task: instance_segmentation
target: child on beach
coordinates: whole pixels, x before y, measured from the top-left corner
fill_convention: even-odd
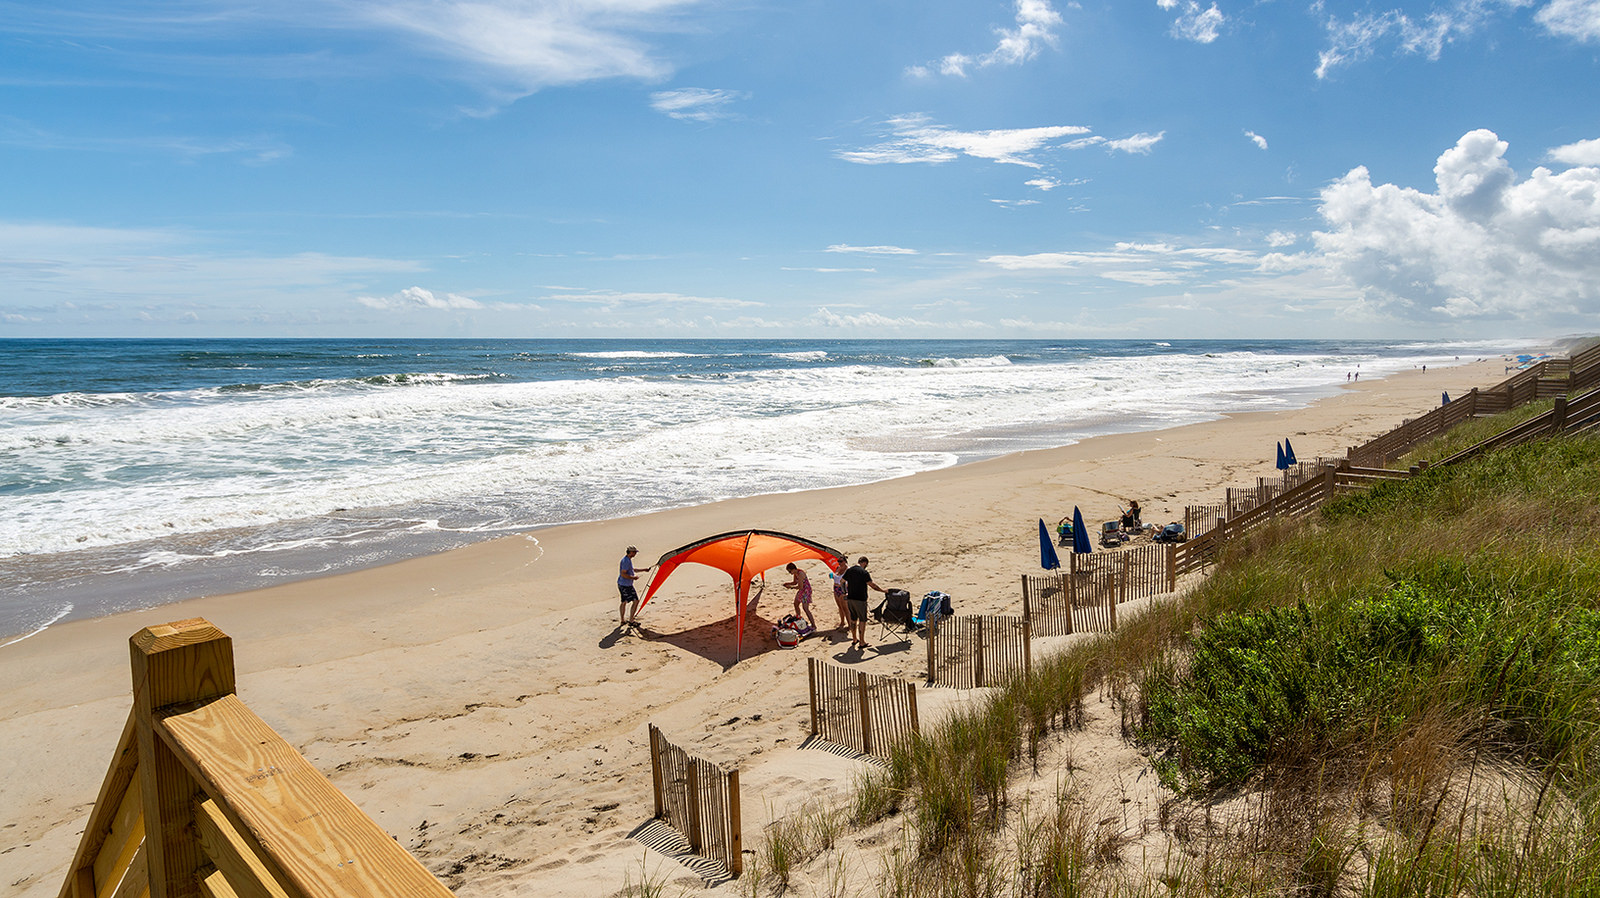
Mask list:
[[[817,627],[812,612],[812,586],[805,572],[792,562],[786,565],[786,569],[792,576],[791,582],[783,584],[786,588],[795,589],[794,610],[796,615],[804,617],[810,624],[813,630]]]

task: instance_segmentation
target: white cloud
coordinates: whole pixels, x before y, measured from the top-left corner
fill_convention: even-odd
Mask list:
[[[355,299],[360,304],[374,309],[390,311],[401,311],[422,309],[458,311],[463,310],[481,310],[485,306],[471,298],[451,293],[438,295],[422,287],[412,286],[385,297],[359,296]]]
[[[1328,48],[1320,52],[1315,74],[1320,79],[1326,78],[1334,69],[1370,58],[1382,44],[1393,41],[1401,52],[1423,55],[1430,60],[1437,60],[1446,45],[1473,36],[1498,13],[1532,5],[1536,0],[1455,0],[1447,6],[1434,8],[1422,18],[1414,18],[1398,8],[1380,12],[1362,11],[1344,22],[1329,16],[1324,25],[1329,41]],[[1538,15],[1542,19],[1550,12],[1548,8]],[[1319,2],[1313,9],[1322,9]]]
[[[651,93],[651,108],[675,119],[706,122],[732,117],[732,113],[726,109],[729,104],[748,97],[747,92],[719,89],[684,88]]]
[[[1039,168],[1039,164],[1031,159],[1031,154],[1066,136],[1087,133],[1090,129],[1080,126],[1047,126],[1034,128],[963,132],[933,123],[925,115],[902,115],[888,120],[892,139],[861,150],[844,150],[836,153],[837,158],[862,164],[911,163],[939,163],[952,161],[963,155],[1004,163]]]
[[[1042,191],[1048,191],[1062,185],[1060,181],[1050,177],[1040,177],[1025,182],[1026,185],[1033,187]]]
[[[1503,157],[1508,145],[1487,129],[1470,132],[1440,156],[1435,167],[1436,193],[1372,182],[1367,168],[1359,167],[1323,190],[1320,211],[1331,230],[1313,234],[1323,265],[1362,291],[1364,301],[1395,316],[1420,320],[1542,318],[1551,321],[1590,321],[1600,310],[1600,166],[1578,166],[1558,174],[1539,167],[1521,181]]]
[[[1220,276],[1233,276],[1258,271],[1262,259],[1254,252],[1225,247],[1181,246],[1163,242],[1155,243],[1119,242],[1107,250],[1047,252],[1023,255],[995,255],[980,260],[1001,270],[1018,273],[1069,273],[1100,280],[1144,286],[1159,286],[1189,283],[1203,284]]]
[[[1165,131],[1155,134],[1139,133],[1126,138],[1106,140],[1105,144],[1110,149],[1127,153],[1147,155],[1164,137]]]
[[[915,77],[929,77],[936,70],[944,76],[965,77],[971,67],[983,68],[994,65],[1018,65],[1035,57],[1044,45],[1057,46],[1058,39],[1054,29],[1063,21],[1047,0],[1016,0],[1015,28],[995,28],[999,40],[993,50],[976,56],[959,52],[946,55],[933,65],[916,65],[908,67],[907,73]]]
[[[916,255],[918,250],[889,245],[857,246],[846,244],[835,244],[828,247],[825,251],[835,253],[858,253],[882,255]]]
[[[412,35],[434,52],[461,60],[508,82],[514,91],[531,92],[543,87],[618,77],[648,80],[665,77],[673,70],[640,35],[660,31],[677,11],[695,5],[699,0],[509,0],[383,0],[349,7],[356,16]]]
[[[1600,0],[1553,0],[1536,14],[1535,19],[1553,34],[1573,38],[1583,42],[1600,40]]]
[[[1585,140],[1555,148],[1549,151],[1549,158],[1554,161],[1572,165],[1600,165],[1600,139]]]
[[[1264,151],[1268,149],[1268,142],[1264,137],[1250,130],[1245,130],[1243,134],[1250,140],[1260,149]]]
[[[1226,18],[1213,2],[1209,8],[1202,8],[1197,0],[1157,0],[1158,7],[1170,11],[1175,9],[1179,11],[1170,32],[1174,37],[1200,43],[1211,43],[1219,37]]]
[[[1298,241],[1299,236],[1292,232],[1287,232],[1275,230],[1267,235],[1266,241],[1270,247],[1279,248],[1291,245]]]
[[[874,312],[867,312],[851,315],[841,315],[823,307],[818,309],[808,320],[808,324],[829,328],[878,331],[908,328],[937,328],[948,327],[947,323],[939,323],[907,317],[890,317]]]
[[[665,292],[590,291],[553,294],[540,298],[552,302],[565,302],[600,305],[611,309],[662,306],[707,306],[719,308],[732,308],[760,306],[764,303],[720,297],[705,297]]]

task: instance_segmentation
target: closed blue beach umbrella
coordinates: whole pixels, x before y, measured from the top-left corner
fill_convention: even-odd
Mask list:
[[[1075,505],[1073,519],[1073,552],[1079,554],[1085,554],[1092,553],[1093,549],[1081,512]]]
[[[1442,405],[1446,405],[1450,403],[1450,398],[1447,391],[1442,393]]]
[[[1276,446],[1276,458],[1275,467],[1279,470],[1285,470],[1287,467],[1283,445],[1279,442]]]
[[[1291,443],[1287,437],[1283,442],[1284,450],[1284,463],[1283,467],[1286,469],[1298,463]]]
[[[1058,569],[1061,565],[1059,558],[1049,534],[1048,529],[1044,521],[1039,519],[1039,530],[1041,565],[1045,570]]]

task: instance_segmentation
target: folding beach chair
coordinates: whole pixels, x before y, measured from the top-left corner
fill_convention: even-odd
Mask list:
[[[911,620],[913,625],[917,627],[934,627],[940,618],[953,613],[950,596],[946,593],[936,590],[926,593],[921,602],[918,609],[912,616]]]
[[[908,591],[901,589],[890,589],[885,591],[885,598],[871,613],[880,625],[880,639],[891,635],[891,626],[903,628],[900,632],[911,632],[916,628],[912,621],[913,614]]]

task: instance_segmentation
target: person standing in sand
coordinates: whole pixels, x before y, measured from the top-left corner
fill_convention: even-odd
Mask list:
[[[840,621],[837,629],[844,630],[849,630],[849,623],[847,601],[847,586],[844,577],[844,570],[834,572],[830,570],[829,577],[832,582],[832,590],[835,599]],[[839,562],[843,565],[843,559]]]
[[[866,640],[867,606],[869,588],[881,593],[886,591],[874,582],[867,570],[869,562],[867,557],[863,556],[858,558],[857,564],[846,570],[843,576],[847,590],[847,603],[849,615],[851,642],[852,646],[870,647]]]
[[[634,546],[628,546],[619,566],[619,574],[617,582],[620,595],[619,616],[619,629],[635,626],[639,600],[634,584],[639,577],[639,573],[649,571],[651,567],[634,568],[633,560],[639,550]]]
[[[792,576],[792,580],[782,585],[786,588],[795,589],[794,612],[796,616],[803,616],[815,631],[816,622],[812,612],[812,585],[806,573],[793,562],[786,565],[786,569]]]

